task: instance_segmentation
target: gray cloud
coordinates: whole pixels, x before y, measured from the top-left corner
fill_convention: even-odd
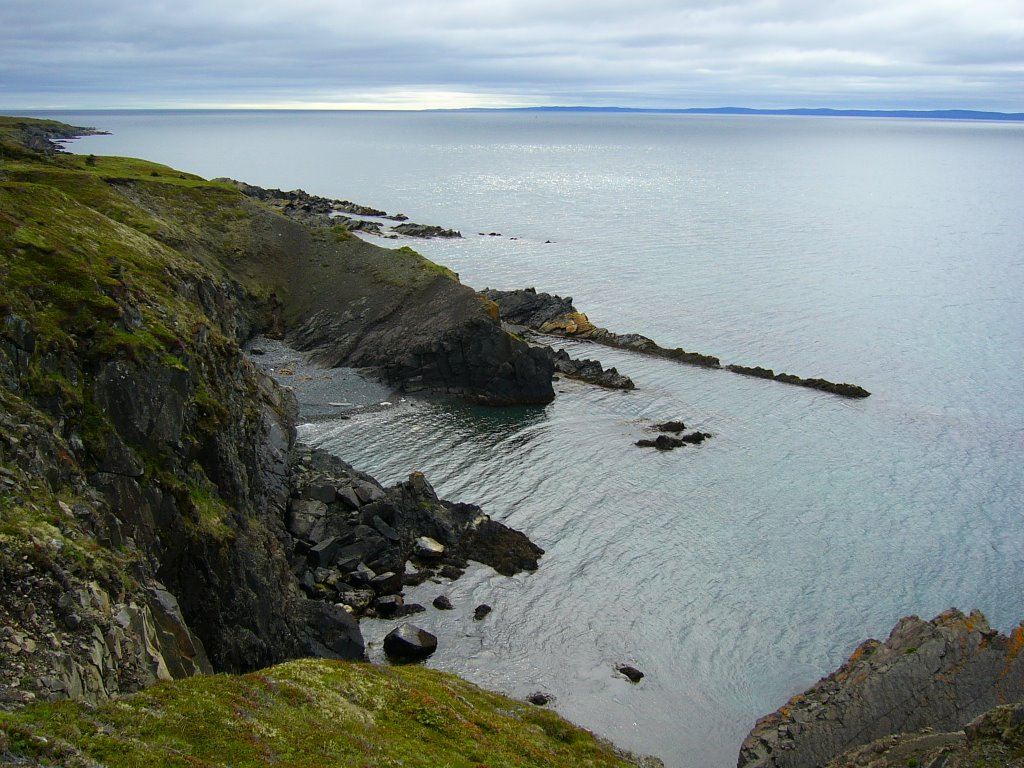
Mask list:
[[[666,107],[741,105],[747,106],[970,107],[1024,112],[1024,5],[1018,0],[763,0],[704,1],[536,0],[399,0],[391,2],[296,0],[286,3],[257,0],[189,0],[146,2],[119,0],[4,0],[0,13],[0,105],[8,108],[367,103],[451,106],[473,105],[594,104]]]

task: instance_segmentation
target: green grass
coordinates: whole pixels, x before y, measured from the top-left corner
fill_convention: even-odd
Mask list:
[[[135,695],[92,707],[69,701],[32,706],[16,714],[0,714],[0,729],[7,734],[10,752],[15,756],[48,759],[68,765],[97,761],[110,768],[128,767],[279,766],[318,768],[324,766],[494,768],[631,765],[606,744],[550,712],[485,691],[455,677],[418,666],[392,667],[303,659],[244,676],[213,675],[160,684]]]

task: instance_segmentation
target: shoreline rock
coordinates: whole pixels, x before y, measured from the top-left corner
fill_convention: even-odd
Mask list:
[[[953,608],[926,622],[914,616],[901,619],[884,643],[868,639],[856,649],[845,664],[804,693],[796,695],[774,713],[761,718],[743,742],[737,768],[813,768],[827,764],[849,750],[901,733],[911,733],[927,728],[942,731],[958,731],[978,716],[1004,702],[1024,701],[1024,623],[1007,637],[993,630],[979,611],[966,615]]]

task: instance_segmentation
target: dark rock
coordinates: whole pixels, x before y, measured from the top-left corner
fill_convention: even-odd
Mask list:
[[[711,433],[704,433],[696,430],[695,432],[685,435],[681,439],[684,443],[691,444],[699,444],[711,437]]]
[[[660,432],[665,432],[678,434],[680,432],[684,431],[686,427],[684,422],[680,421],[671,421],[671,420],[654,426],[653,429]]]
[[[419,613],[425,612],[426,608],[422,604],[416,603],[405,603],[395,613],[392,618],[402,618]]]
[[[663,451],[668,451],[681,446],[685,445],[685,441],[682,439],[669,436],[669,435],[662,434],[657,436],[654,440],[646,439],[641,439],[634,444],[640,447],[653,447]]]
[[[403,586],[418,586],[436,575],[434,571],[428,568],[419,568],[421,569],[411,572],[406,571],[402,576],[402,582]]]
[[[414,237],[427,239],[432,238],[462,238],[461,233],[455,230],[447,229],[434,225],[424,225],[406,222],[392,227],[392,232],[409,237]]]
[[[308,555],[308,559],[311,566],[316,567],[328,567],[335,564],[338,560],[338,556],[341,549],[341,542],[335,537],[331,537],[311,547]]]
[[[370,586],[379,594],[392,594],[400,591],[402,587],[402,579],[401,575],[390,571],[374,576],[370,581]]]
[[[355,569],[347,574],[348,581],[353,584],[362,585],[366,585],[370,584],[371,580],[375,578],[377,574],[362,562],[360,562]]]
[[[778,381],[784,383],[815,389],[850,398],[867,398],[871,393],[862,387],[846,383],[836,383],[820,378],[802,378],[792,374],[784,373],[776,373],[771,369],[756,366],[752,367],[732,364],[725,367],[730,371],[747,376]]]
[[[306,498],[323,502],[327,504],[334,502],[337,497],[337,488],[329,484],[314,484],[306,488],[304,494]]]
[[[339,592],[337,596],[337,602],[350,607],[355,613],[360,613],[368,608],[374,600],[374,594],[372,590],[366,589],[359,589],[349,591]]]
[[[395,529],[389,525],[378,515],[374,515],[372,519],[372,525],[380,534],[393,543],[398,543],[401,539],[400,535]]]
[[[449,598],[444,595],[439,595],[432,600],[432,605],[439,610],[452,610],[453,606]]]
[[[616,665],[616,671],[626,677],[634,684],[639,682],[644,677],[644,673],[630,665],[624,664]]]
[[[408,662],[421,660],[431,655],[437,649],[437,638],[429,632],[409,623],[404,623],[387,634],[384,640],[383,645],[385,652],[392,660],[400,662]]]
[[[554,698],[550,695],[539,691],[530,694],[526,697],[527,702],[536,706],[545,706],[550,703]]]
[[[446,563],[438,572],[441,577],[451,580],[457,580],[465,573],[464,569]]]
[[[614,368],[604,369],[600,362],[588,359],[580,360],[571,358],[565,350],[559,350],[554,353],[554,364],[555,370],[569,377],[607,388],[629,390],[636,388],[633,381],[628,377],[622,375]]]
[[[373,606],[379,616],[383,618],[391,618],[397,615],[400,610],[404,605],[404,600],[401,594],[390,594],[377,597],[373,602]]]
[[[462,544],[462,550],[467,558],[489,565],[502,575],[510,576],[522,571],[536,571],[540,557],[545,552],[521,532],[485,517],[477,520],[473,526],[466,532]],[[443,568],[440,575],[448,577]]]
[[[474,620],[480,621],[488,615],[493,610],[491,606],[486,604],[479,604],[474,610]]]

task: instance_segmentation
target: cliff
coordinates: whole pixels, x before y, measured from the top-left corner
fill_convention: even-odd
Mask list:
[[[73,697],[95,702],[162,680],[215,670],[241,672],[308,655],[359,660],[364,651],[357,623],[335,595],[299,586],[312,542],[288,529],[293,509],[305,492],[294,462],[294,398],[249,362],[239,344],[261,329],[281,332],[328,362],[372,366],[393,384],[462,394],[484,403],[544,402],[552,396],[549,360],[502,330],[477,295],[447,271],[406,250],[379,249],[332,228],[307,227],[244,195],[231,183],[214,183],[146,161],[65,154],[49,141],[83,132],[60,123],[5,117],[0,120],[0,638],[0,705]],[[338,532],[358,543],[375,535],[373,517],[398,519],[399,539],[382,548],[391,563],[404,563],[416,527],[447,520],[453,557],[489,558],[494,539],[515,541],[526,557],[494,564],[515,571],[540,554],[478,511],[398,489],[371,515],[355,502],[351,529]]]
[[[980,742],[1017,726],[1017,734],[1007,733],[1005,743],[1020,742],[1021,714],[985,713],[995,707],[1024,700],[1024,624],[1007,637],[993,630],[979,612],[967,615],[952,609],[927,622],[915,617],[902,618],[884,643],[871,639],[861,644],[842,667],[758,722],[741,746],[738,768],[813,768],[835,761],[835,765],[945,765],[931,762],[947,752],[984,747]],[[962,731],[975,718],[982,718],[966,735]],[[909,763],[930,752],[929,762]],[[939,738],[935,732],[954,732],[951,736]],[[868,749],[855,749],[873,743]],[[981,764],[1008,765],[998,762]]]

